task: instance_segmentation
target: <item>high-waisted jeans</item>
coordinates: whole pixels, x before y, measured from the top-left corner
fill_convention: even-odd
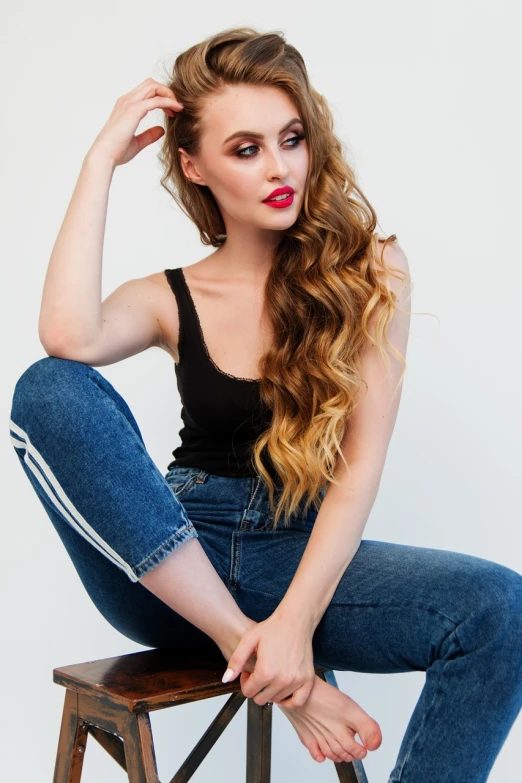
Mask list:
[[[91,599],[109,623],[127,637],[146,646],[188,650],[216,646],[213,640],[163,603],[140,583],[140,578],[191,537],[197,537],[225,585],[246,615],[258,622],[268,617],[282,600],[301,559],[317,515],[315,508],[294,513],[289,527],[272,531],[267,489],[258,476],[239,478],[217,476],[197,467],[175,467],[163,476],[146,450],[138,425],[124,399],[96,368],[74,361],[46,356],[32,364],[17,381],[12,403],[11,440],[21,464],[59,535]],[[388,783],[483,783],[522,706],[522,575],[495,562],[461,553],[364,539],[344,573],[313,637],[314,664],[335,670],[382,673],[425,671],[426,680],[406,731]]]

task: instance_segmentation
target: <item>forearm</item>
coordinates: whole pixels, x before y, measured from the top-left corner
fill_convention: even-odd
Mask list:
[[[140,579],[141,583],[171,608],[205,633],[215,641],[228,661],[245,631],[256,622],[243,614],[209,559],[198,539],[193,538],[182,543],[158,565]],[[250,666],[245,671],[253,671]]]
[[[341,577],[358,550],[364,529],[378,492],[382,469],[361,464],[353,464],[350,478],[344,480],[342,486],[330,485],[322,503],[307,545],[292,581],[276,612],[285,616],[293,623],[301,624],[311,637],[331,601]]]
[[[115,166],[108,157],[91,148],[83,162],[79,176],[65,216],[53,248],[44,283],[39,320],[39,336],[44,347],[59,345],[66,339],[68,344],[81,346],[92,342],[102,325],[101,312],[102,295],[101,291],[103,247],[109,192]]]

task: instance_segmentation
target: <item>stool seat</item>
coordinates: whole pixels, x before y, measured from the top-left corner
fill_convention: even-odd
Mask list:
[[[53,681],[66,689],[53,783],[80,783],[83,761],[88,735],[92,735],[127,773],[130,783],[159,783],[149,715],[153,711],[226,694],[230,697],[169,783],[187,783],[242,705],[247,700],[247,728],[246,783],[270,783],[271,756],[272,704],[259,705],[242,694],[239,677],[228,683],[221,682],[227,661],[216,647],[216,652],[192,652],[180,655],[176,650],[158,648],[88,662],[58,667],[53,670]],[[339,780],[343,783],[368,783],[362,763],[356,759],[352,762],[334,763]],[[316,673],[337,688],[333,670],[315,666]]]
[[[132,713],[149,712],[158,709],[234,692],[240,691],[239,677],[230,683],[220,682],[226,667],[226,660],[221,653],[211,658],[208,653],[198,657],[197,651],[182,659],[177,652],[167,649],[153,649],[124,655],[56,668],[53,672],[53,681],[79,693],[90,695],[103,694],[110,697],[113,703],[123,705]]]

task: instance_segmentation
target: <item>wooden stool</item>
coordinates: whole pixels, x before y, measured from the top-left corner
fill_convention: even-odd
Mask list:
[[[214,659],[206,655],[191,654],[189,659],[182,660],[170,649],[152,649],[139,652],[53,669],[53,681],[66,687],[62,720],[53,783],[79,783],[88,734],[92,735],[127,773],[130,783],[159,783],[149,715],[151,711],[230,693],[230,697],[169,783],[184,783],[189,780],[245,700],[238,678],[227,685],[221,682],[225,660],[219,652]],[[247,721],[246,783],[270,783],[272,706],[260,706],[248,698]],[[368,783],[362,764],[358,759],[350,763],[334,763],[341,783]],[[316,667],[316,673],[337,687],[333,671]]]

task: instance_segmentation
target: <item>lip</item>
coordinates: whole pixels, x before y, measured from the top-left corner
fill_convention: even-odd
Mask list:
[[[272,200],[264,201],[264,202],[268,207],[277,209],[281,209],[288,208],[293,202],[294,198],[294,194],[292,193],[287,195],[287,197],[280,200],[270,201]]]
[[[290,186],[282,186],[284,187],[277,188],[262,201],[265,202],[277,196],[286,194],[291,195],[294,193],[294,189]]]

